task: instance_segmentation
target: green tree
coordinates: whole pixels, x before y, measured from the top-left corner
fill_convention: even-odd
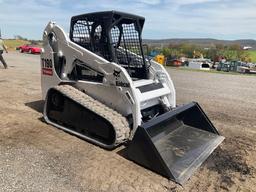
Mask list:
[[[232,50],[240,51],[241,50],[241,46],[238,44],[233,44],[229,46],[229,49]]]
[[[239,54],[239,59],[242,61],[247,62],[251,62],[252,60],[252,58],[250,54],[246,51],[241,51],[240,56]]]

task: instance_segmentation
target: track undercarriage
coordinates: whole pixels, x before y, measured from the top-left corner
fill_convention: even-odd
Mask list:
[[[75,88],[69,85],[62,85],[52,88],[48,93],[44,113],[48,123],[55,125],[59,128],[85,139],[102,147],[107,148],[112,148],[128,140],[130,132],[130,129],[126,118],[117,112],[96,100]]]

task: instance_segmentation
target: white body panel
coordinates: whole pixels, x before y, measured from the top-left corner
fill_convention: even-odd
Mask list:
[[[72,83],[73,85],[87,94],[100,101],[125,116],[132,115],[133,119],[133,127],[131,136],[135,132],[137,128],[142,122],[141,110],[159,104],[163,105],[168,108],[172,108],[176,107],[176,95],[172,80],[169,76],[164,67],[153,61],[150,62],[149,72],[150,71],[149,79],[144,79],[133,81],[125,69],[116,63],[110,62],[86,49],[72,42],[63,30],[59,26],[52,22],[50,22],[45,29],[43,36],[43,50],[41,54],[42,70],[42,79],[41,77],[42,93],[43,99],[45,99],[47,92],[50,88],[60,84],[60,83],[67,82]],[[74,67],[74,63],[75,59],[81,61],[94,70],[103,74],[103,82],[99,83],[81,80],[74,81],[69,79],[69,75],[72,71]],[[62,68],[61,75],[57,73],[54,66],[56,65],[54,58],[54,54],[60,57],[65,57],[65,62]],[[142,92],[138,89],[143,86],[162,83],[162,88]],[[54,46],[50,45],[49,40],[49,35],[55,34],[56,40]],[[119,72],[119,76],[113,76],[115,70]],[[122,82],[121,86],[116,86],[118,82]],[[124,84],[129,86],[122,86]]]

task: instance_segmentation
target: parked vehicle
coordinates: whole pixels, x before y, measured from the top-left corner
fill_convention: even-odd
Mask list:
[[[212,65],[211,60],[207,59],[189,59],[188,62],[188,67],[194,69],[206,70],[210,70],[210,68],[211,68],[213,64]]]
[[[238,66],[237,68],[237,72],[242,73],[252,74],[256,74],[256,64],[250,63],[248,63],[241,66]]]
[[[230,70],[230,63],[228,62],[221,62],[217,65],[219,66],[215,69],[218,71],[220,71],[229,72]]]
[[[26,53],[35,54],[40,54],[41,52],[41,48],[35,45],[31,45],[27,44],[28,45],[23,45],[17,48],[21,53],[28,52]]]
[[[228,72],[230,71],[235,72],[239,72],[239,71],[238,67],[243,66],[245,66],[243,65],[245,64],[240,61],[230,61],[226,62],[220,62],[217,68],[217,71],[221,71]]]

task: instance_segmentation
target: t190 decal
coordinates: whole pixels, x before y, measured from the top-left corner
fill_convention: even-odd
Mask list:
[[[53,74],[53,67],[52,60],[50,59],[46,59],[42,58],[41,61],[42,69],[42,73],[43,75],[47,75],[52,76]]]

